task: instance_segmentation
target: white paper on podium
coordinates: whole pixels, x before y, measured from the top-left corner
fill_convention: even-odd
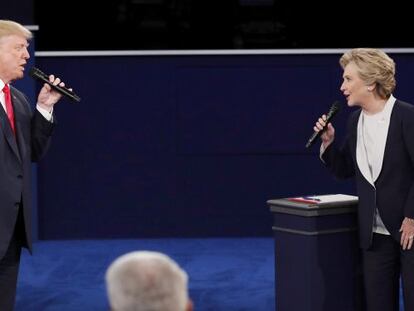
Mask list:
[[[332,203],[349,202],[358,201],[358,197],[356,196],[341,194],[332,194],[330,195],[315,195],[304,197],[307,199],[318,201],[317,202],[318,205],[322,205],[326,203]]]

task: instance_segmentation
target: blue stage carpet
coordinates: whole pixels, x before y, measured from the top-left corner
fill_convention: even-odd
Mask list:
[[[195,310],[202,310],[275,311],[274,294],[274,255],[273,240],[269,238],[223,238],[221,239],[159,239],[60,241],[44,241],[35,243],[35,253],[31,257],[27,251],[23,251],[17,294],[16,311],[75,311],[86,310],[90,311],[109,310],[105,292],[104,275],[107,266],[117,257],[128,252],[138,250],[152,250],[166,253],[178,262],[190,275],[190,293],[195,305]],[[400,297],[400,310],[404,310]]]
[[[31,257],[25,250],[23,254],[19,278],[16,306],[16,311],[54,311],[109,310],[104,283],[104,274],[107,267],[116,257],[128,252],[138,250],[152,250],[166,253],[179,263],[190,275],[190,294],[194,302],[195,310],[238,310],[273,311],[275,307],[274,298],[274,255],[273,240],[269,238],[218,238],[216,239],[160,239],[114,240],[56,241],[43,241],[35,243],[35,253]]]

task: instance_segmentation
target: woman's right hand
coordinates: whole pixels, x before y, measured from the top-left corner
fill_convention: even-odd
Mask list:
[[[313,128],[315,132],[319,132],[323,130],[324,130],[321,135],[320,138],[321,136],[322,143],[325,148],[329,146],[334,140],[335,134],[335,130],[331,123],[328,123],[327,127],[325,129],[326,123],[326,115],[322,115],[318,120]]]

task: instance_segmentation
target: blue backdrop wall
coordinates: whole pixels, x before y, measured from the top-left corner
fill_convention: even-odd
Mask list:
[[[38,66],[48,72],[61,74],[83,99],[80,105],[62,101],[56,109],[58,124],[50,151],[39,167],[39,238],[47,239],[142,237],[239,236],[271,236],[271,217],[266,205],[266,200],[286,196],[331,193],[355,193],[352,182],[340,182],[331,177],[318,159],[318,145],[307,151],[304,146],[320,113],[327,111],[334,100],[343,99],[339,90],[342,72],[338,64],[339,55],[257,55],[247,56],[43,57],[36,58]],[[414,103],[410,80],[414,64],[414,55],[391,55],[397,60],[398,80],[397,97]],[[343,133],[350,108],[345,108],[335,120],[339,137]]]

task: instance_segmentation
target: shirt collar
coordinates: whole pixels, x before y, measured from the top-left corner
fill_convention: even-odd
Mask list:
[[[367,118],[373,120],[375,119],[383,121],[388,120],[390,120],[391,115],[393,108],[394,105],[396,101],[396,98],[391,94],[384,106],[383,110],[373,115],[368,115],[362,111],[362,114],[364,118]]]
[[[390,119],[393,107],[396,101],[396,98],[391,94],[388,100],[385,105],[383,112],[384,112],[384,117],[387,117],[385,118]]]

